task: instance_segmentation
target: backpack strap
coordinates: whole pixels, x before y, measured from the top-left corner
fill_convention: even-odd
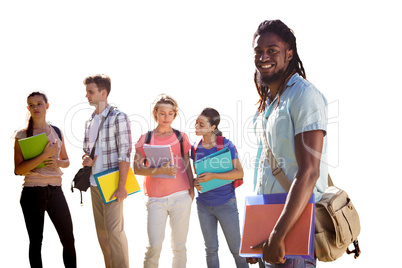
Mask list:
[[[183,141],[183,137],[180,131],[175,129],[173,129],[174,132],[176,136],[179,141],[180,145],[180,149],[181,155],[184,159]]]
[[[224,149],[224,139],[226,139],[222,136],[217,136],[216,143],[217,147],[217,151],[221,151],[220,150]],[[195,155],[196,151],[200,144],[202,140],[202,138],[199,142],[194,144],[192,148],[192,154],[195,158]]]
[[[55,126],[50,124],[51,128],[52,126],[53,128],[57,134],[60,140],[63,141],[60,129],[59,128]]]
[[[181,156],[184,157],[183,141],[183,137],[180,131],[175,129],[173,129],[174,132],[180,144],[180,148]],[[148,131],[146,135],[144,144],[150,144],[153,132],[154,131]]]
[[[179,130],[173,129],[174,132],[176,136],[180,143],[181,151],[182,156],[184,156],[183,145],[183,138],[181,132]],[[154,131],[148,131],[145,138],[145,144],[150,144],[153,132]]]
[[[224,137],[222,136],[217,136],[216,142],[217,146],[217,151],[219,151],[223,149],[224,149]]]
[[[224,139],[226,139],[222,136],[217,136],[217,141],[216,139],[217,147],[217,151],[222,150],[224,147]],[[232,183],[234,187],[235,188],[236,188],[243,184],[243,178],[239,179],[237,179]],[[237,149],[234,145],[236,152],[237,154]]]
[[[198,143],[194,143],[194,145],[192,147],[192,156],[195,161],[195,155],[198,148],[202,140],[202,138]]]
[[[143,143],[147,144],[151,144],[150,143],[152,137],[153,131],[148,131],[145,138],[145,142]]]
[[[153,132],[154,131],[148,131],[145,138],[144,144],[150,144]],[[148,163],[146,158],[144,158],[143,164],[146,166],[148,166]]]

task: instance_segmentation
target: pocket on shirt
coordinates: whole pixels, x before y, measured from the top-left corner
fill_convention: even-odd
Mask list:
[[[275,130],[275,129],[280,132],[287,132],[287,129],[290,124],[291,120],[290,115],[286,112],[288,111],[281,110],[280,111],[274,112],[268,119],[268,123],[270,124],[270,128],[271,130]]]
[[[284,141],[288,141],[290,137],[289,136],[289,128],[293,129],[293,127],[290,116],[286,111],[282,110],[274,112],[273,113],[268,119],[267,128],[268,135],[270,135],[271,146],[274,148],[279,144],[283,142]]]

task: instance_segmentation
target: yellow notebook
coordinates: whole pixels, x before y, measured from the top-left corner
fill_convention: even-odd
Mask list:
[[[118,200],[114,197],[111,201],[110,198],[113,194],[117,188],[119,179],[119,172],[118,167],[111,169],[95,174],[94,177],[101,194],[104,204],[106,204]],[[127,177],[126,188],[128,195],[136,193],[140,191],[140,188],[133,171],[130,166]]]

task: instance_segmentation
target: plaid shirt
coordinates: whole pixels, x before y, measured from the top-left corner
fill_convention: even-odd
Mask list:
[[[102,154],[103,169],[106,170],[112,168],[117,167],[120,162],[130,162],[132,148],[131,131],[130,123],[126,114],[114,108],[107,117],[99,134],[99,138],[96,146],[102,146],[103,156]],[[83,146],[84,152],[89,155],[94,144],[89,142],[89,134],[91,123],[95,115],[95,111],[85,125],[85,136]],[[101,114],[102,117],[106,116],[111,106],[109,105]]]

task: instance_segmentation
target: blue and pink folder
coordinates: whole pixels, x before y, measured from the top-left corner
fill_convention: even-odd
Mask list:
[[[233,165],[230,151],[227,147],[223,149],[218,151],[194,162],[195,169],[198,176],[206,172],[218,173],[222,173],[227,172],[233,170]],[[203,193],[216,188],[233,182],[235,180],[212,179],[211,181],[199,183],[202,187],[202,193]]]
[[[271,194],[251,196],[246,197],[245,209],[243,227],[240,255],[244,257],[262,257],[262,249],[252,249],[249,247],[257,245],[268,239],[278,219],[281,214],[287,197],[287,193]],[[285,239],[285,258],[291,258],[314,259],[314,239],[315,227],[314,223],[315,215],[315,211],[314,194],[313,194],[301,216]]]

